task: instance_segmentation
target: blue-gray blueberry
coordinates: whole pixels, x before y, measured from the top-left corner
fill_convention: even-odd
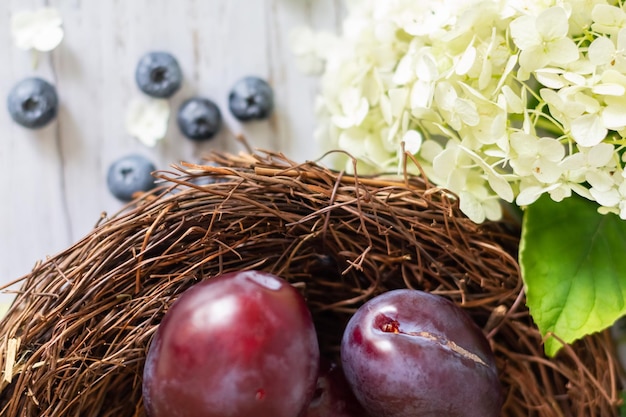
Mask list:
[[[27,128],[40,128],[46,125],[56,117],[58,109],[58,98],[56,90],[54,86],[41,78],[33,77],[22,79],[10,91],[7,99],[8,111],[13,120],[20,125]]]
[[[111,193],[117,198],[122,201],[131,201],[135,193],[148,191],[155,187],[155,180],[151,173],[156,170],[155,165],[147,158],[138,154],[131,154],[117,160],[110,165],[107,175],[107,185]]]
[[[183,135],[192,140],[197,141],[202,141],[210,139],[220,130],[222,123],[222,119],[220,110],[214,102],[206,98],[199,97],[195,97],[189,99],[182,103],[178,111],[177,118],[178,125]]]
[[[167,98],[172,96],[181,87],[182,81],[182,71],[175,57],[167,52],[149,52],[140,59],[137,65],[135,75],[136,82],[140,90],[150,96],[158,98]]]
[[[272,111],[274,106],[274,97],[272,88],[266,81],[258,77],[253,76],[249,76],[241,79],[235,83],[229,94],[229,108],[234,117],[241,121],[247,121],[255,119],[259,120],[268,118]]]

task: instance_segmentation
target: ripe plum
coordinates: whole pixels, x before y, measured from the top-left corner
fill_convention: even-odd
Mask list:
[[[320,367],[315,395],[308,407],[307,411],[304,417],[362,417],[366,414],[362,407],[354,395],[345,377],[342,369],[336,362],[323,358],[321,362]]]
[[[386,292],[372,299],[359,308],[346,326],[341,347],[342,364],[347,379],[359,401],[371,416],[381,417],[496,417],[500,415],[502,395],[493,353],[481,330],[463,310],[445,298],[418,290],[403,289]]]
[[[314,394],[319,363],[319,348],[311,315],[302,296],[294,287],[279,277],[259,271],[245,271],[227,274],[196,284],[180,295],[165,315],[151,343],[144,368],[143,393],[146,410],[150,417],[216,417],[220,416],[243,417],[295,417],[302,413]]]

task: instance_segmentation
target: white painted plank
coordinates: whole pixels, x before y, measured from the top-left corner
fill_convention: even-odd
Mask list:
[[[253,146],[282,151],[298,161],[318,155],[317,145],[311,140],[314,123],[313,103],[318,81],[298,73],[287,42],[288,33],[295,27],[303,25],[334,30],[338,28],[342,12],[340,0],[183,0],[117,0],[103,1],[69,0],[34,1],[10,0],[0,3],[0,101],[5,99],[12,85],[23,77],[36,74],[55,83],[62,103],[57,121],[38,131],[28,131],[10,121],[3,101],[0,110],[0,188],[3,198],[0,208],[0,282],[7,282],[29,271],[35,261],[64,249],[90,231],[102,212],[116,212],[122,205],[107,192],[104,179],[110,162],[125,154],[136,151],[151,157],[161,169],[181,160],[196,161],[205,150],[215,148],[234,151],[240,149],[232,135],[242,131]],[[173,114],[183,100],[196,94],[212,98],[221,108],[227,127],[212,141],[199,146],[183,138],[172,119],[166,141],[153,149],[147,148],[126,133],[124,128],[125,106],[134,97],[142,96],[134,83],[134,68],[140,56],[151,49],[171,51],[180,62],[185,78],[183,87],[170,101]],[[29,54],[15,48],[10,37],[9,23],[11,12],[40,6],[50,3],[61,11],[66,36],[60,47],[51,54],[43,54],[36,70],[31,67]],[[244,75],[258,75],[271,81],[276,93],[276,111],[270,121],[240,124],[229,115],[226,102],[228,91],[235,81]]]

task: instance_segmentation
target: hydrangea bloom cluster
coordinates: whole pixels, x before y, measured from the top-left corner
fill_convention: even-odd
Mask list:
[[[613,212],[626,220],[626,182],[624,149],[626,142],[626,8],[621,1],[591,0],[349,0],[341,35],[330,38],[328,33],[317,34],[301,30],[294,37],[300,65],[311,61],[313,69],[320,69],[318,58],[325,61],[316,111],[320,121],[315,135],[330,149],[344,149],[357,159],[359,172],[399,172],[405,152],[412,153],[430,180],[458,195],[462,211],[476,222],[501,218],[501,200],[527,206],[546,193],[556,202],[571,196],[573,192],[598,203],[600,212]],[[347,157],[338,166],[350,170],[354,169]]]

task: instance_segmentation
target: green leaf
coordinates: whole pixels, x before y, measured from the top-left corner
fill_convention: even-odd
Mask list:
[[[597,212],[597,204],[576,195],[557,203],[544,196],[528,207],[524,215],[519,256],[521,270],[526,289],[527,303],[532,317],[544,337],[552,333],[565,342],[570,343],[586,335],[605,329],[626,313],[626,222],[613,214],[602,215]],[[548,356],[554,356],[563,345],[557,338],[547,337],[544,349]]]

